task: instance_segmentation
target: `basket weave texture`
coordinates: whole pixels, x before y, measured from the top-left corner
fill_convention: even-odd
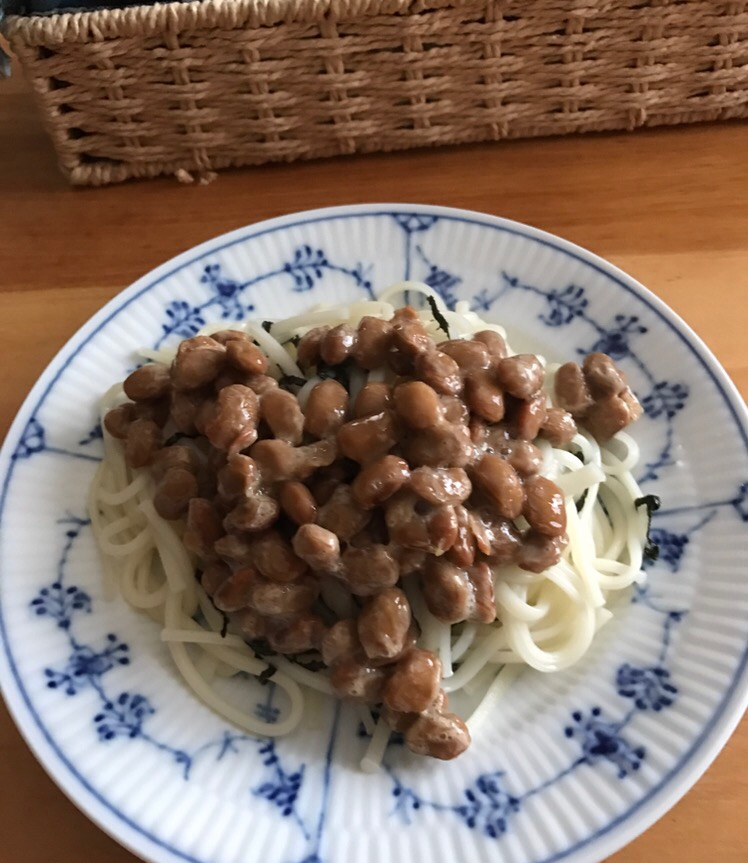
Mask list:
[[[114,10],[8,18],[3,28],[36,92],[63,171],[74,184],[100,184],[181,171],[206,171],[247,164],[482,140],[643,127],[748,116],[748,3],[707,0],[203,0]]]

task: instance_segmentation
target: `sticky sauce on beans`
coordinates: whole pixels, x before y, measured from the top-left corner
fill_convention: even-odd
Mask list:
[[[602,442],[639,416],[642,411],[622,372],[607,355],[597,353],[560,367],[554,381],[553,404],[545,392],[545,367],[534,354],[510,356],[502,335],[488,328],[468,339],[433,340],[415,309],[404,307],[389,321],[367,316],[358,323],[312,328],[298,342],[296,360],[305,374],[321,378],[301,405],[296,394],[302,384],[278,377],[264,352],[243,331],[227,330],[183,340],[171,365],[146,364],[123,382],[127,400],[103,417],[106,432],[121,441],[129,467],[152,473],[156,513],[183,525],[183,543],[196,558],[197,578],[214,603],[253,646],[293,656],[311,651],[328,667],[332,687],[340,697],[380,707],[384,719],[414,752],[444,759],[457,757],[471,743],[466,725],[448,709],[438,656],[417,646],[419,632],[403,584],[419,585],[427,609],[444,624],[472,621],[487,624],[495,620],[494,575],[507,563],[538,573],[557,563],[567,543],[565,501],[560,488],[542,474],[543,456],[535,441],[544,438],[553,446],[567,446],[581,424]],[[340,619],[322,601],[331,585],[339,591],[348,614]],[[347,387],[354,368],[360,383],[352,400]],[[375,379],[360,384],[361,375],[376,371]]]

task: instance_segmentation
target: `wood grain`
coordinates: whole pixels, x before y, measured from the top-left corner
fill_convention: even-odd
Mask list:
[[[475,209],[520,220],[564,236],[613,261],[649,287],[695,328],[727,369],[744,397],[748,394],[748,126],[736,124],[667,129],[633,134],[526,141],[265,167],[225,173],[210,186],[183,186],[170,179],[75,191],[63,182],[25,86],[18,77],[0,88],[0,336],[5,361],[0,364],[0,436],[4,434],[30,386],[55,353],[88,317],[132,280],[173,255],[222,232],[272,216],[326,205],[389,201],[441,204]],[[2,859],[32,863],[96,861],[131,863],[136,859],[86,820],[53,784],[33,758],[4,709],[0,711],[0,819]],[[745,863],[748,844],[748,725],[744,721],[717,760],[688,795],[644,835],[610,858],[611,863]]]

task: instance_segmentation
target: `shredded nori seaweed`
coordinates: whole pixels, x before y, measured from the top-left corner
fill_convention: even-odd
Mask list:
[[[348,391],[350,390],[350,373],[355,364],[350,359],[339,365],[331,365],[321,362],[317,365],[316,374],[323,380],[330,378],[336,380]]]
[[[265,639],[253,639],[245,641],[258,659],[262,659],[268,656],[276,655],[276,653],[269,645]]]
[[[319,654],[313,650],[298,654],[287,655],[286,659],[312,672],[317,672],[326,668],[325,663],[318,658]],[[269,657],[279,655],[269,645],[265,639],[253,639],[246,642],[254,654],[256,658],[267,662]],[[257,677],[263,685],[271,679],[278,669],[268,661],[268,667]]]
[[[255,655],[255,658],[265,661],[268,656],[277,655],[265,639],[253,639],[246,642]],[[277,671],[277,667],[268,662],[266,668],[258,675],[258,679],[261,685],[265,685],[270,681]]]
[[[311,656],[307,653],[303,653],[301,654],[294,654],[287,657],[290,661],[312,672],[319,672],[327,667],[324,662],[316,658],[317,654]]]
[[[661,500],[658,495],[650,494],[636,499],[634,503],[637,509],[642,506],[646,507],[648,520],[647,529],[647,537],[645,547],[643,553],[645,559],[655,561],[659,558],[659,545],[652,540],[650,535],[652,518],[653,513],[660,509],[661,505]]]
[[[161,445],[165,448],[177,444],[180,440],[187,439],[193,440],[199,436],[196,434],[192,435],[180,432],[175,432]]]
[[[258,676],[258,680],[262,686],[263,685],[270,681],[277,671],[277,669],[273,664],[268,664],[265,670],[262,671]]]
[[[283,375],[278,382],[279,388],[297,394],[295,393],[308,382],[305,378],[293,375]]]
[[[426,298],[431,310],[433,316],[439,328],[446,334],[447,338],[451,338],[448,323],[439,310],[437,305],[433,297],[427,296]]]

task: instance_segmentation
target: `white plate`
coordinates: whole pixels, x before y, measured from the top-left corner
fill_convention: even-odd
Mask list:
[[[417,206],[361,206],[303,213],[246,228],[204,244],[155,270],[115,298],[70,341],[40,378],[10,431],[2,454],[0,672],[5,699],[33,751],[59,785],[101,827],[146,860],[255,863],[492,860],[526,863],[599,861],[645,829],[691,786],[716,754],[744,711],[747,696],[748,586],[744,571],[748,467],[745,408],[723,371],[695,335],[653,295],[606,262],[560,239],[511,222],[469,212]],[[356,766],[365,742],[350,710],[322,702],[302,731],[274,743],[243,737],[189,696],[167,659],[153,624],[118,601],[103,600],[96,555],[86,518],[85,495],[101,446],[95,417],[97,396],[132,367],[135,347],[175,342],[212,318],[283,317],[313,303],[364,297],[402,277],[426,280],[450,302],[460,297],[509,328],[515,344],[541,345],[546,356],[564,359],[592,350],[606,350],[625,368],[647,411],[635,432],[646,456],[640,474],[646,491],[660,494],[664,504],[654,523],[662,554],[645,588],[623,603],[584,664],[558,676],[525,673],[464,756],[448,764],[408,756],[402,746],[390,746],[381,775],[363,775]],[[248,688],[249,710],[273,711],[271,691]]]

